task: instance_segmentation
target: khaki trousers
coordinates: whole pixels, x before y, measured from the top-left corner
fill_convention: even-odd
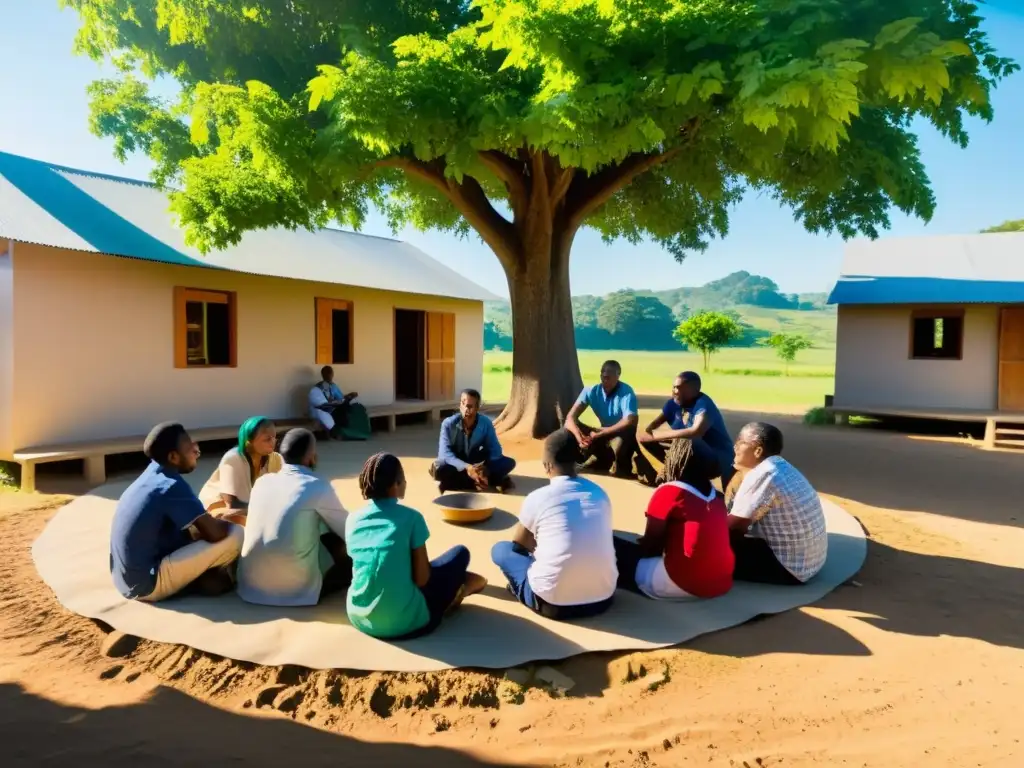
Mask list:
[[[196,541],[177,550],[163,559],[158,570],[156,587],[152,593],[139,600],[146,602],[157,602],[173,596],[197,579],[208,570],[229,565],[239,557],[244,539],[244,528],[233,524],[230,534],[219,542]]]

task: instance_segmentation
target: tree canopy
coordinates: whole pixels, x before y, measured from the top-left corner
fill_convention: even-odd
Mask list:
[[[1024,232],[1024,219],[1018,220],[1007,220],[1000,224],[982,230],[983,233]]]
[[[764,340],[764,344],[775,349],[777,355],[785,364],[786,373],[788,374],[789,364],[793,362],[800,351],[812,348],[812,342],[804,336],[797,334],[776,333]]]
[[[703,357],[703,367],[706,372],[709,368],[711,356],[721,348],[740,338],[743,333],[742,327],[730,314],[712,311],[703,311],[695,314],[678,325],[674,333],[675,338],[682,343],[700,351]]]
[[[1016,67],[988,44],[976,6],[963,0],[487,0],[338,2],[323,0],[60,0],[82,16],[77,50],[116,62],[124,74],[91,86],[93,131],[113,138],[118,155],[142,150],[156,162],[155,180],[176,186],[171,202],[191,242],[204,250],[236,243],[245,231],[265,227],[361,226],[373,206],[397,229],[407,225],[480,236],[504,266],[512,298],[516,344],[509,421],[527,420],[535,434],[551,429],[579,391],[567,277],[573,235],[586,224],[610,240],[659,242],[678,258],[728,231],[729,208],[749,189],[787,205],[809,231],[875,236],[888,225],[891,207],[928,220],[936,206],[911,123],[924,119],[957,144],[966,145],[965,115],[992,118],[989,90]],[[151,93],[146,80],[163,75],[180,84],[180,99],[168,104]]]

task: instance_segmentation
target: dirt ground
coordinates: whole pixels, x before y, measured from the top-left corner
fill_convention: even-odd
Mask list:
[[[786,431],[786,455],[824,492],[858,517],[870,535],[867,563],[857,579],[814,606],[705,637],[678,649],[626,655],[589,655],[554,665],[577,683],[566,696],[538,687],[523,689],[498,674],[468,671],[399,676],[260,667],[146,641],[114,658],[101,654],[104,629],[63,610],[35,574],[29,551],[33,541],[65,496],[0,493],[0,766],[130,766],[252,764],[452,766],[745,766],[1018,766],[1024,764],[1019,702],[1024,680],[1024,454],[985,452],[961,442],[929,440],[867,430],[805,427],[789,417],[773,418]],[[506,446],[518,458],[536,457],[536,444]],[[747,420],[746,414],[727,414],[732,429]]]

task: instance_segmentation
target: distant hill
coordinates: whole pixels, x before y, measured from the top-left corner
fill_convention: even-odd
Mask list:
[[[670,334],[677,324],[693,313],[709,309],[734,313],[746,332],[736,346],[753,346],[760,339],[777,332],[798,333],[809,337],[816,348],[834,347],[836,334],[836,309],[826,305],[827,293],[785,294],[768,278],[741,271],[699,287],[683,287],[662,291],[635,291],[627,289],[605,296],[579,295],[572,298],[577,347],[581,349],[622,349],[669,350],[681,348]],[[511,311],[508,302],[490,302],[485,305],[484,348],[511,349]]]

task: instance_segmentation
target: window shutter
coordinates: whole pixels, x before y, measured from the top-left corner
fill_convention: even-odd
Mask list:
[[[173,293],[173,328],[174,368],[188,368],[187,353],[187,330],[186,315],[187,289],[182,287],[175,287]]]
[[[315,302],[316,322],[316,363],[320,365],[331,365],[333,361],[333,341],[332,304],[330,300],[317,298]]]

